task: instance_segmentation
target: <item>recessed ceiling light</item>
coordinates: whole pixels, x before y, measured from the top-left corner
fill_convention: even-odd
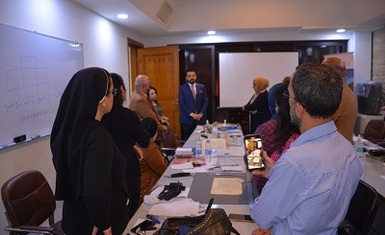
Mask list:
[[[128,17],[128,15],[126,14],[120,14],[116,16],[120,19],[127,19]]]
[[[346,31],[345,29],[337,29],[336,32],[338,33],[342,33]]]
[[[208,35],[212,35],[216,34],[216,32],[212,30],[211,30],[207,32]]]

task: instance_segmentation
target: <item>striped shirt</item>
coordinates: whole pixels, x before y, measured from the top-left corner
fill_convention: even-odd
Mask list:
[[[322,125],[313,128],[301,134],[291,145],[276,163],[270,173],[269,178],[260,196],[256,199],[251,211],[251,216],[260,228],[271,228],[272,234],[280,235],[299,234],[324,235],[337,234],[337,228],[345,216],[351,199],[356,189],[362,173],[362,167],[355,153],[353,145],[337,132],[335,123],[331,121]]]

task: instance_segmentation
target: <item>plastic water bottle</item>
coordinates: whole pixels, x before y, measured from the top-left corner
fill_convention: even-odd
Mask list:
[[[211,145],[210,140],[206,140],[205,145],[205,155],[204,153],[205,159],[207,164],[210,164],[211,162]]]
[[[211,155],[211,151],[212,151],[211,147],[211,143],[210,140],[206,140],[205,147],[205,155]]]
[[[211,157],[210,161],[211,159],[210,164],[213,165],[217,165],[217,159],[218,157],[217,150],[213,149],[211,151]]]
[[[364,156],[364,145],[362,139],[361,134],[359,134],[357,139],[354,145],[355,145],[356,153],[357,156],[361,158],[362,157]]]
[[[201,141],[199,141],[196,143],[195,152],[195,156],[200,156],[202,153],[202,145]]]

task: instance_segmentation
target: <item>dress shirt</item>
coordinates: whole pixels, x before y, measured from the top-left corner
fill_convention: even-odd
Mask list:
[[[196,91],[195,82],[194,84],[190,84],[190,87],[195,101],[196,99]]]
[[[354,147],[343,136],[337,132],[335,123],[331,121],[322,125],[313,128],[301,134],[291,145],[276,163],[270,173],[269,178],[260,196],[256,199],[251,211],[251,216],[260,228],[271,228],[271,232],[278,235],[301,234],[324,235],[337,234],[337,228],[345,216],[351,199],[356,189],[362,173],[362,167],[355,153]]]

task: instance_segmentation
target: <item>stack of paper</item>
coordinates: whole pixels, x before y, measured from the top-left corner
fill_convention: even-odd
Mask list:
[[[178,147],[175,152],[175,155],[192,155],[193,153],[193,149],[191,148],[186,148]]]
[[[214,178],[211,190],[211,194],[224,195],[241,195],[242,193],[242,187],[243,179],[237,178]]]
[[[179,200],[171,202],[165,203],[157,204],[151,207],[149,214],[159,215],[166,216],[186,216],[197,215],[199,210],[199,202],[195,202],[188,198],[184,198]]]
[[[206,143],[208,141],[210,141],[211,149],[226,149],[226,140],[224,139],[218,138],[214,138],[216,139],[206,139],[202,140],[202,148],[205,149]]]

